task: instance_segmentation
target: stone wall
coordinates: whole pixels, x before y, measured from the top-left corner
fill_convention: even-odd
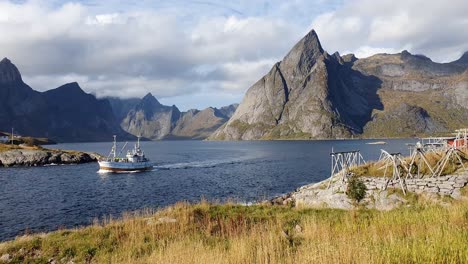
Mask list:
[[[433,177],[418,179],[403,179],[401,184],[399,180],[389,180],[387,188],[396,188],[400,189],[402,183],[404,188],[408,191],[418,193],[418,194],[426,192],[427,193],[436,193],[440,195],[449,195],[457,199],[460,195],[460,189],[468,184],[468,174],[464,174],[460,175],[452,175],[437,177]],[[360,177],[366,185],[369,190],[384,190],[388,179],[380,177]]]

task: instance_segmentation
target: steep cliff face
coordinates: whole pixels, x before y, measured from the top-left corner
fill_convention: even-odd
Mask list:
[[[365,136],[376,136],[367,129],[379,113],[395,110],[397,106],[390,102],[388,95],[382,101],[381,91],[388,91],[396,93],[436,91],[446,105],[453,102],[453,109],[466,109],[467,83],[467,68],[460,63],[438,64],[421,55],[412,55],[405,51],[399,54],[380,54],[364,59],[358,59],[351,54],[342,57],[337,53],[330,55],[324,51],[315,32],[312,30],[292,48],[282,61],[275,64],[270,72],[249,88],[242,102],[230,120],[211,135],[210,139],[240,140],[263,139],[300,139],[348,137],[352,135]],[[453,120],[443,121],[441,110],[421,109],[436,117],[437,125],[428,127],[433,129],[425,129],[424,133],[451,129],[455,124]],[[467,114],[466,110],[460,112],[456,119],[460,118],[462,125],[468,123],[464,118]],[[410,102],[411,106],[422,108],[421,104]]]
[[[121,122],[121,127],[126,131],[134,135],[139,135],[153,140],[170,139],[204,139],[225,123],[236,109],[236,105],[227,106],[220,109],[212,108],[208,108],[200,111],[195,109],[184,112],[180,112],[176,106],[167,106],[163,105],[150,93],[143,98],[131,109],[128,112]],[[118,108],[121,104],[114,102],[114,107]],[[115,109],[114,112],[122,111],[122,109]]]
[[[379,82],[373,78],[359,74],[351,78],[350,74],[354,72],[342,59],[339,55],[331,56],[324,52],[315,31],[312,31],[299,41],[282,61],[275,64],[268,74],[262,78],[248,90],[242,102],[228,123],[213,134],[210,139],[241,139],[246,140],[255,139],[300,138],[318,138],[345,137],[353,133],[360,132],[362,123],[369,118],[373,107],[379,107],[378,103],[368,102],[367,98],[375,97],[376,86]]]

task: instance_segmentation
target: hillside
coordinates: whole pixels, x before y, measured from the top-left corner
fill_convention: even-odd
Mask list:
[[[330,55],[323,49],[316,33],[312,30],[292,48],[284,58],[273,66],[270,72],[249,88],[237,110],[229,121],[212,135],[209,139],[234,140],[271,139],[307,139],[357,137],[377,137],[394,136],[401,137],[451,131],[455,128],[468,126],[468,66],[464,64],[466,53],[461,59],[451,63],[436,63],[421,55],[413,55],[406,51],[398,54],[378,54],[361,60],[350,54],[341,57],[338,53]]]
[[[468,259],[467,220],[468,204],[465,200],[446,207],[417,203],[409,208],[403,207],[390,211],[363,210],[311,209],[260,205],[246,206],[229,204],[221,205],[204,203],[193,205],[181,203],[156,212],[126,214],[122,220],[108,219],[88,227],[56,231],[48,234],[28,235],[0,244],[1,261],[5,263],[198,263],[418,263],[466,263]]]

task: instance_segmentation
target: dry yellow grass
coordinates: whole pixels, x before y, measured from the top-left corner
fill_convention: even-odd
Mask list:
[[[412,208],[402,208],[387,212],[363,210],[347,211],[327,209],[316,210],[271,206],[216,205],[203,202],[196,205],[180,203],[157,212],[146,212],[139,214],[127,214],[120,220],[110,220],[84,228],[73,230],[63,230],[40,236],[27,236],[0,245],[0,255],[9,253],[17,263],[24,262],[43,263],[51,259],[64,262],[70,261],[96,263],[468,263],[468,202],[456,203],[448,208],[416,205]]]
[[[350,170],[357,176],[364,176],[383,177],[385,170],[385,163],[381,161],[375,162],[370,162],[364,165],[358,166]],[[436,166],[445,153],[441,152],[430,152],[425,154],[425,156],[430,165],[433,170],[435,170]],[[447,164],[441,174],[442,175],[448,175],[454,173],[462,167],[459,161],[452,158]],[[419,159],[416,159],[415,166],[421,165],[419,169],[421,174],[422,175],[430,176],[432,175],[431,171],[424,162],[419,163]],[[464,164],[465,168],[468,168],[468,150],[463,150],[459,154]],[[413,174],[417,173],[417,167],[409,168],[409,165],[411,161],[410,157],[406,157],[402,160],[404,160],[408,168]],[[392,173],[392,169],[390,166],[387,170],[386,176],[391,177]]]

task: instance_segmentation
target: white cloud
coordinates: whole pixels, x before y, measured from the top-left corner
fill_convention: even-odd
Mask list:
[[[311,29],[315,27],[325,49],[331,53],[335,51],[356,53],[357,57],[365,57],[377,52],[396,52],[407,49],[414,53],[423,53],[440,62],[455,59],[468,49],[468,25],[466,1],[454,0],[449,4],[436,1],[410,0],[384,0],[380,1],[366,0],[349,1],[299,0],[290,1],[272,0],[221,2],[182,1],[141,1],[135,2],[82,0],[77,3],[64,3],[57,1],[34,0],[21,3],[14,3],[0,0],[0,56],[7,56],[17,65],[24,76],[24,80],[35,89],[44,90],[54,88],[66,82],[78,81],[84,90],[102,96],[136,97],[151,92],[164,102],[172,100],[183,103],[182,110],[207,103],[214,105],[214,98],[225,98],[221,101],[241,97],[247,88],[267,73],[276,61],[280,60],[299,39]],[[191,98],[196,98],[193,105],[189,104]]]
[[[343,6],[334,11],[322,14],[313,20],[311,27],[315,28],[325,48],[332,53],[336,51],[343,53],[350,51],[362,56],[367,56],[376,51],[383,52],[397,52],[406,49],[413,53],[424,54],[437,61],[445,62],[457,59],[463,52],[468,50],[468,20],[466,15],[468,11],[468,2],[464,0],[442,1],[410,0],[383,0],[379,1],[367,0],[348,1],[347,0]]]
[[[141,96],[151,91],[157,98],[190,95],[203,91],[207,93],[228,93],[242,94],[252,84],[268,71],[275,61],[280,59],[295,42],[300,34],[298,27],[289,24],[278,18],[222,16],[203,17],[193,20],[191,24],[170,12],[152,9],[142,9],[123,12],[94,13],[91,7],[73,3],[68,3],[57,6],[48,5],[41,1],[32,1],[22,4],[15,4],[8,2],[0,2],[0,30],[5,37],[0,38],[1,55],[9,57],[19,68],[24,76],[24,80],[37,90],[45,90],[57,87],[65,82],[78,81],[85,91],[92,92],[99,96],[109,95],[127,97]],[[208,69],[203,74],[203,66]]]

